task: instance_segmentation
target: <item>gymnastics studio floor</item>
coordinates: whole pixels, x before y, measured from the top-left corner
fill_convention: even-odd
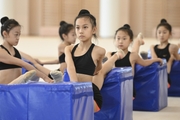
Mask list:
[[[20,49],[19,50],[24,52],[36,58],[38,58],[41,60],[48,60],[55,59],[58,57],[57,52],[57,47],[60,42],[59,37],[43,37],[25,36],[21,36],[18,46],[16,48]],[[153,112],[137,111],[133,111],[133,120],[180,120],[180,97],[168,97],[168,107],[167,107],[163,109],[158,112]],[[115,47],[113,43],[113,38],[105,39],[98,38],[98,41],[95,41],[96,44],[105,48],[107,52],[108,51],[116,51]],[[154,38],[144,38],[145,43],[142,47],[141,45],[140,51],[148,51],[151,44],[156,44],[159,42]],[[46,65],[44,66],[52,70],[55,69],[56,69],[60,66],[58,65]],[[176,39],[173,39],[169,42],[172,43],[177,44],[180,40]],[[2,43],[2,39],[0,39],[0,43]]]

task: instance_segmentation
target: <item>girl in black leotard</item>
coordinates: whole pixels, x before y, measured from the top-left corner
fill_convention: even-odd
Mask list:
[[[65,61],[65,56],[64,51],[65,47],[75,43],[76,39],[75,31],[74,30],[74,26],[71,24],[64,22],[66,21],[61,21],[60,24],[59,31],[59,35],[62,41],[59,45],[58,48],[58,57],[59,55],[58,59],[53,60],[49,61],[44,61],[42,62],[38,60],[39,63],[42,64],[59,64],[60,62],[60,68],[57,70],[60,70],[63,74],[64,72],[64,71],[66,68],[67,67]]]
[[[76,18],[74,22],[75,26],[75,29],[77,37],[80,41],[80,43],[76,45],[71,45],[66,47],[65,50],[65,55],[66,55],[65,59],[67,66],[67,70],[69,75],[70,81],[83,82],[92,82],[93,75],[95,74],[101,69],[102,65],[102,60],[104,57],[105,53],[105,49],[93,44],[91,40],[93,36],[96,38],[96,18],[92,15],[90,14],[88,10],[81,10]],[[92,84],[94,95],[94,99],[95,111],[97,111],[96,107],[97,108],[101,108],[102,100],[102,98],[99,90],[97,86],[98,85]]]
[[[107,73],[114,67],[123,67],[132,66],[133,70],[133,75],[134,73],[134,67],[136,63],[141,65],[143,66],[147,66],[153,63],[154,62],[161,62],[162,64],[162,60],[158,58],[149,60],[144,60],[139,57],[138,52],[139,54],[139,49],[140,45],[144,44],[144,42],[141,37],[141,34],[139,34],[139,36],[135,40],[132,47],[132,51],[130,52],[128,49],[129,46],[133,40],[133,34],[132,30],[131,30],[129,25],[125,24],[124,26],[118,29],[115,33],[115,44],[118,50],[118,52],[108,52],[106,56],[107,56],[108,60],[104,63],[102,68],[99,73],[95,76],[94,75],[93,81],[99,88],[100,89],[101,89],[104,81],[104,79]],[[134,95],[135,97],[135,94]]]
[[[7,18],[9,17],[4,17],[0,19],[2,24],[1,29],[1,34],[3,38],[3,43],[0,47],[0,84],[10,84],[23,83],[31,77],[31,75],[35,75],[35,74],[40,77],[47,82],[52,82],[52,80],[46,75],[36,69],[36,68],[20,59],[22,58],[20,57],[24,57],[27,55],[17,50],[14,46],[15,46],[18,44],[21,32],[21,27],[19,23],[16,20],[12,19]],[[23,79],[15,79],[17,78],[22,74],[21,71],[21,67],[23,67],[30,71],[31,70],[33,70],[34,71],[29,73],[28,76],[20,77]],[[18,81],[19,80],[21,81]]]
[[[172,28],[170,24],[164,19],[162,19],[160,23],[157,27],[156,35],[158,40],[160,41],[160,44],[156,45],[152,45],[151,48],[151,54],[152,58],[161,58],[166,59],[167,63],[168,80],[168,87],[170,87],[171,82],[169,76],[169,74],[171,70],[172,63],[174,59],[179,60],[180,58],[180,56],[178,54],[178,46],[174,44],[170,44],[169,41],[168,41],[172,34]]]

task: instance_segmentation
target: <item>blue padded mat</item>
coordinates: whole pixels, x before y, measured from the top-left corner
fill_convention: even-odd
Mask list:
[[[165,62],[161,67],[159,64],[160,63],[153,63],[152,65],[145,67],[144,67],[140,65],[136,65],[135,69],[134,84],[136,91],[136,97],[133,101],[133,110],[152,111],[158,111],[167,106],[167,66]]]
[[[172,67],[170,74],[171,84],[170,88],[168,90],[168,96],[179,97],[180,97],[180,61],[174,61]]]
[[[94,118],[93,94],[92,89],[92,83],[88,82],[84,83],[71,83],[71,82],[55,84],[39,83],[37,83],[33,82],[33,83],[17,85],[0,85],[0,120],[93,120]]]
[[[132,69],[129,67],[125,68],[115,68],[110,71],[107,75],[104,81],[103,88],[102,86],[101,93],[103,98],[103,102],[101,110],[93,115],[95,116],[95,120],[132,120],[132,102],[133,82]]]

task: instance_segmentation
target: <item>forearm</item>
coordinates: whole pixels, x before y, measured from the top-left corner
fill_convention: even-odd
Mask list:
[[[22,67],[23,67],[29,71],[32,70],[36,70],[36,75],[41,78],[45,81],[47,82],[51,82],[51,80],[52,79],[48,78],[48,76],[41,72],[31,65],[27,63],[24,62]]]
[[[144,66],[148,66],[155,62],[157,62],[159,61],[154,58],[152,59],[145,60],[145,62]]]
[[[78,82],[78,80],[75,68],[73,67],[67,67],[68,74],[70,78],[70,81],[77,82]]]
[[[25,53],[21,52],[20,51],[22,58],[23,58],[29,61],[34,64],[37,63],[35,59],[29,55]]]
[[[55,59],[57,60],[45,61],[43,61],[42,64],[59,64],[59,60]]]

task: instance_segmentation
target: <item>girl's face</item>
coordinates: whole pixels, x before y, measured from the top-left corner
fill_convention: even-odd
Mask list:
[[[19,26],[15,26],[17,27],[12,28],[9,33],[6,32],[4,36],[4,38],[10,45],[15,46],[18,44],[21,33],[21,27]]]
[[[159,42],[168,42],[169,37],[170,39],[171,33],[168,31],[170,30],[167,30],[164,26],[160,26],[157,30],[157,39],[161,41]]]
[[[132,41],[130,38],[130,37],[127,32],[125,32],[121,30],[119,31],[118,31],[115,37],[115,44],[118,49],[127,50],[129,46]]]
[[[67,42],[71,43],[69,44],[74,44],[76,41],[76,37],[74,29],[70,30],[70,31],[67,35]]]
[[[91,23],[89,19],[90,18],[83,17],[82,18],[78,18],[76,21],[76,24],[75,29],[77,37],[80,41],[84,42],[90,40],[91,40],[91,39],[93,35],[94,33],[95,35],[96,29],[95,27],[93,28]]]

